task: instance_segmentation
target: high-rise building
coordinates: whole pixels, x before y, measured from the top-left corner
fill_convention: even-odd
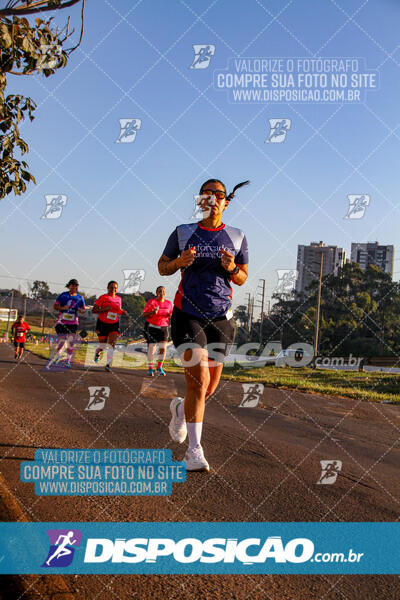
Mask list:
[[[311,242],[310,245],[298,245],[297,266],[298,277],[296,283],[296,293],[305,292],[310,283],[315,279],[319,279],[321,264],[321,256],[323,255],[322,275],[323,277],[329,274],[337,275],[339,271],[343,266],[346,258],[344,249],[336,246],[327,246],[321,241],[319,242]]]
[[[359,263],[361,268],[364,270],[370,265],[374,265],[392,276],[393,274],[394,250],[394,245],[381,245],[377,242],[371,242],[367,243],[351,243],[351,263]]]

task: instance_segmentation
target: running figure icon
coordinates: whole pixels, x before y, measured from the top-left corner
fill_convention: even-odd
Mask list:
[[[57,547],[55,551],[47,560],[45,564],[50,567],[50,563],[56,558],[58,559],[66,555],[70,555],[74,552],[69,548],[67,546],[76,544],[78,540],[72,539],[74,535],[74,531],[69,531],[68,534],[60,534],[55,543]]]
[[[321,468],[321,475],[316,484],[331,484],[335,483],[338,475],[342,468],[342,461],[338,460],[320,460]]]

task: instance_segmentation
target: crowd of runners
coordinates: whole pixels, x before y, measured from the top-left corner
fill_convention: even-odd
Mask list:
[[[145,320],[144,334],[148,348],[148,377],[166,376],[163,366],[168,345],[170,324],[172,341],[182,361],[186,382],[185,398],[174,397],[170,404],[171,417],[169,432],[173,441],[183,443],[188,437],[188,447],[184,459],[188,471],[208,471],[209,467],[201,443],[205,405],[219,384],[224,361],[234,340],[235,332],[232,310],[232,284],[243,285],[248,277],[248,250],[246,237],[241,230],[224,224],[221,220],[237,189],[250,182],[246,181],[235,186],[228,196],[224,184],[218,179],[208,179],[201,187],[197,202],[201,217],[198,222],[177,226],[168,239],[158,263],[159,275],[170,276],[181,270],[181,279],[173,303],[166,298],[164,285],[156,288],[156,296],[147,302],[142,315]],[[57,341],[55,352],[46,365],[46,369],[51,370],[55,367],[71,368],[79,323],[79,315],[86,312],[84,297],[78,292],[79,282],[71,278],[65,286],[69,289],[57,297],[53,308],[59,312],[55,326]],[[107,353],[105,370],[110,371],[117,339],[120,333],[120,316],[128,314],[122,307],[121,297],[117,295],[118,283],[111,280],[107,285],[107,292],[96,299],[91,312],[97,316],[96,328],[98,342],[93,361],[98,364],[103,353]],[[22,356],[29,326],[21,315],[13,325],[15,353],[17,361]],[[79,338],[84,338],[88,332],[80,331]]]

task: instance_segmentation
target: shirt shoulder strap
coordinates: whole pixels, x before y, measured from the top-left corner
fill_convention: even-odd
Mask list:
[[[225,226],[225,230],[231,240],[236,252],[239,252],[243,241],[244,235],[244,234],[240,229],[233,227],[229,226]]]
[[[179,249],[181,253],[183,251],[188,241],[198,226],[197,227],[197,223],[193,223],[189,224],[183,224],[176,227]]]

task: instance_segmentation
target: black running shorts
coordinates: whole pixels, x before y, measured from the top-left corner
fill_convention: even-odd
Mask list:
[[[157,327],[153,326],[146,321],[144,329],[144,336],[148,344],[149,343],[157,343],[161,342],[168,341],[168,327]]]
[[[14,340],[14,346],[16,349],[21,348],[25,348],[25,342],[19,342],[16,340]]]
[[[55,330],[58,335],[67,335],[78,332],[77,331],[78,325],[76,324],[63,324],[59,323],[55,325]]]
[[[119,333],[119,320],[114,323],[106,323],[104,322],[99,319],[97,319],[96,326],[96,331],[99,337],[108,337],[109,334],[114,332]]]
[[[174,346],[179,351],[179,347],[183,345],[194,344],[202,348],[207,348],[209,352],[209,357],[218,362],[223,362],[224,358],[228,355],[234,340],[236,331],[235,324],[233,319],[228,319],[224,316],[213,319],[200,319],[182,311],[175,306],[171,318],[171,335]]]

